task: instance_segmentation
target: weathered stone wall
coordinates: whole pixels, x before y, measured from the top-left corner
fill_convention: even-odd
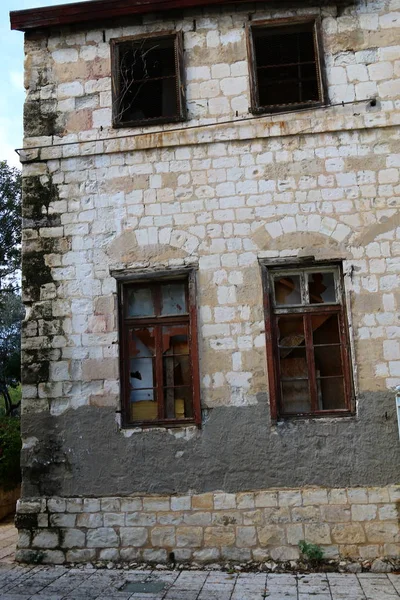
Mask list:
[[[298,542],[305,539],[320,546],[324,550],[325,558],[372,559],[380,556],[397,557],[400,549],[400,535],[398,519],[400,487],[390,486],[385,488],[311,488],[261,491],[232,494],[223,493],[177,496],[150,496],[90,498],[53,498],[19,502],[17,523],[20,528],[17,559],[30,562],[41,551],[40,560],[46,563],[113,561],[180,562],[195,561],[201,563],[223,561],[265,561],[271,558],[276,561],[299,560]]]
[[[169,17],[149,16],[111,29],[67,30],[27,36],[24,177],[24,299],[28,310],[24,325],[23,498],[110,497],[121,495],[225,492],[312,485],[336,487],[396,484],[399,480],[400,455],[393,389],[400,381],[399,269],[400,223],[397,205],[400,186],[400,61],[398,0],[357,1],[339,9],[333,6],[283,9],[252,7],[253,20],[300,14],[321,14],[329,96],[335,107],[254,118],[248,112],[249,101],[245,29],[250,7],[194,11]],[[303,419],[273,426],[270,421],[261,280],[258,260],[300,256],[343,259],[350,326],[357,408],[355,417],[331,419]],[[177,430],[120,430],[119,423],[118,339],[115,272],[172,268],[184,265],[197,265],[202,427]],[[183,29],[189,120],[179,125],[114,130],[111,126],[110,38],[171,29]],[[391,554],[385,544],[395,540],[362,538],[359,543],[375,547],[376,555]]]

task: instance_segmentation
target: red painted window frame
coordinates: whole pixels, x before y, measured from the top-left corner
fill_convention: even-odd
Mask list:
[[[172,427],[194,425],[201,426],[201,414],[199,360],[197,326],[196,285],[196,273],[194,269],[179,272],[162,274],[156,273],[146,277],[140,276],[123,278],[118,281],[119,333],[120,363],[121,406],[122,428]],[[170,325],[187,325],[189,333],[189,358],[191,366],[192,386],[193,393],[192,397],[193,417],[180,419],[168,419],[163,417],[164,407],[164,398],[162,392],[162,384],[163,372],[160,366],[160,357],[156,363],[156,370],[155,377],[157,401],[159,409],[159,419],[150,421],[130,421],[129,416],[130,395],[129,372],[129,362],[127,350],[128,340],[128,327],[137,326],[159,327]],[[125,299],[128,289],[134,286],[160,288],[162,283],[185,282],[188,311],[185,315],[127,318],[124,314]],[[161,356],[159,347],[156,352]]]
[[[289,419],[303,417],[349,416],[355,414],[355,405],[349,332],[344,287],[342,264],[334,261],[305,263],[300,262],[292,263],[262,263],[263,298],[264,308],[266,341],[267,367],[271,418],[273,423],[280,419]],[[309,378],[311,382],[312,403],[315,407],[315,367],[312,354],[312,331],[310,327],[310,315],[321,314],[321,313],[338,314],[339,320],[339,329],[342,357],[344,385],[346,408],[319,411],[315,409],[309,412],[295,413],[284,413],[280,383],[280,377],[277,316],[285,314],[290,315],[295,314],[304,316],[307,358]],[[338,270],[340,281],[340,296],[337,304],[329,305],[308,305],[297,307],[280,308],[277,312],[274,304],[271,274],[277,271],[302,271],[320,267],[331,267]]]

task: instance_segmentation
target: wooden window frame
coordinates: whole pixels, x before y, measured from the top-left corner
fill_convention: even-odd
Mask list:
[[[156,272],[147,276],[140,274],[133,276],[116,276],[118,283],[119,344],[120,350],[120,374],[122,428],[177,427],[192,425],[201,426],[201,409],[198,340],[197,336],[196,275],[195,269],[186,270],[163,273]],[[133,421],[129,420],[130,410],[130,393],[128,353],[127,346],[128,337],[127,332],[127,326],[165,326],[174,325],[188,325],[189,343],[189,359],[191,367],[192,399],[193,417],[177,419],[168,419],[164,417],[163,374],[161,336],[156,342],[157,353],[155,382],[156,390],[156,399],[158,406],[158,419],[149,421]],[[188,313],[180,315],[126,318],[124,312],[127,290],[132,286],[137,285],[161,288],[162,283],[185,282]]]
[[[328,97],[324,61],[324,56],[321,31],[322,31],[321,20],[317,14],[313,16],[255,21],[251,22],[246,25],[246,37],[247,43],[251,100],[250,111],[253,114],[273,113],[285,111],[292,111],[316,108],[322,106],[326,105]],[[257,65],[253,34],[253,30],[287,26],[287,27],[305,24],[313,24],[315,59],[317,70],[317,78],[319,94],[319,100],[314,102],[295,103],[261,106],[259,100],[259,95],[257,71]]]
[[[168,31],[144,34],[119,38],[114,38],[110,40],[111,50],[111,68],[112,90],[112,119],[114,128],[121,128],[143,126],[150,126],[156,124],[162,124],[186,121],[187,117],[185,86],[184,54],[183,43],[183,31],[178,31],[174,32]],[[173,39],[174,43],[176,88],[177,114],[173,116],[165,116],[127,121],[122,121],[118,114],[118,99],[120,83],[119,77],[120,49],[121,44],[131,41],[146,41],[152,39]]]
[[[261,263],[263,287],[267,361],[267,368],[270,396],[270,407],[272,423],[282,419],[305,418],[313,418],[350,416],[355,414],[355,404],[349,331],[346,307],[343,273],[341,262],[332,261],[320,263],[316,262],[304,262],[300,260],[298,262],[284,263]],[[304,324],[306,337],[305,342],[307,362],[307,368],[310,381],[310,395],[313,408],[312,412],[290,413],[284,413],[280,385],[280,368],[278,340],[277,315],[291,315],[296,314],[305,316]],[[316,403],[317,391],[312,338],[311,315],[322,314],[337,314],[339,321],[339,330],[346,408],[342,409],[322,410],[316,410]],[[336,285],[337,302],[311,305],[294,305],[275,307],[273,277],[279,274],[293,275],[302,272],[321,272],[334,270],[338,273],[335,277]]]

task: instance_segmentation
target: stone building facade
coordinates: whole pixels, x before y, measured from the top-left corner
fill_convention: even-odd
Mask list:
[[[100,0],[77,5],[75,13],[59,7],[12,13],[12,27],[25,31],[25,141],[21,156],[24,186],[23,286],[26,309],[23,336],[22,494],[16,519],[20,530],[18,560],[60,563],[101,560],[144,561],[297,560],[300,539],[320,545],[327,556],[360,559],[397,556],[399,551],[400,453],[393,388],[400,383],[400,324],[399,320],[400,224],[398,201],[400,189],[400,0],[305,1],[234,3],[192,2],[191,9],[168,0],[147,6]],[[128,125],[115,107],[121,83],[111,72],[124,59],[112,57],[112,46],[135,40],[159,40],[166,31],[173,38],[179,109],[173,122],[144,121],[132,111]],[[285,92],[265,82],[255,66],[273,26],[278,35],[309,35],[317,22],[319,41],[312,47],[319,71],[317,92],[302,81],[313,102],[258,111],[261,95]],[[160,332],[161,355],[141,339],[134,351],[155,368],[146,401],[134,387],[149,378],[123,350],[125,331],[173,329],[181,354],[189,326],[191,375],[187,380],[184,362],[169,355]],[[125,321],[124,305],[135,306],[151,288],[175,301],[169,284],[187,285],[189,310],[174,302],[181,317]],[[315,298],[340,316],[340,366],[334,365],[335,344],[324,351],[330,356],[313,368],[318,328],[332,341],[333,332],[323,330],[327,317],[315,312]],[[300,317],[309,334],[291,330],[279,341],[273,323]],[[288,281],[301,300],[289,301],[279,295]],[[187,391],[167,399],[171,376]],[[257,25],[269,31],[258,46]],[[316,293],[317,276],[326,284]]]

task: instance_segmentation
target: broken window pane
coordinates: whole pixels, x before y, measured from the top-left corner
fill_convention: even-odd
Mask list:
[[[115,75],[118,89],[116,101],[117,111],[117,121],[124,123],[177,116],[179,111],[175,54],[175,40],[172,36],[168,38],[152,38],[133,41],[122,42],[118,45],[119,55],[118,73]]]
[[[163,327],[162,331],[163,345],[163,351],[164,355],[189,355],[188,334],[188,325],[179,325],[177,326],[173,326]]]
[[[164,388],[164,394],[166,418],[173,419],[193,418],[192,397],[192,387],[178,387],[176,388]]]
[[[186,302],[186,291],[184,283],[171,283],[169,284],[162,285],[162,303],[161,314],[164,315],[187,313]]]
[[[317,378],[318,403],[319,410],[331,410],[346,409],[346,404],[344,386],[344,382],[343,378],[333,378],[323,379]]]
[[[287,381],[285,380],[281,382],[283,408],[283,412],[287,414],[306,413],[311,411],[311,400],[309,390],[309,384],[308,380],[295,380]]]
[[[143,317],[152,316],[155,314],[153,297],[151,287],[134,287],[127,290],[127,317]]]
[[[280,347],[291,347],[298,346],[304,343],[305,336],[304,333],[304,329],[303,316],[299,315],[286,315],[278,317],[278,329],[279,335],[278,342]]]
[[[336,303],[335,278],[333,272],[315,272],[313,273],[307,273],[308,280],[309,300],[310,304],[325,303]]]
[[[341,346],[327,345],[329,346],[318,346],[314,347],[315,361],[316,373],[317,377],[321,377],[342,376]]]
[[[286,275],[284,276],[276,277],[274,281],[275,291],[275,301],[277,305],[298,305],[302,302],[301,298],[300,279],[300,275]]]
[[[314,345],[325,344],[333,344],[340,343],[340,339],[338,319],[338,315],[336,314],[331,315],[327,314],[321,314],[317,315],[313,315],[312,318],[313,340]]]
[[[314,23],[308,23],[301,25],[266,27],[253,27],[253,34],[258,90],[258,107],[270,107],[291,104],[305,104],[319,101],[321,96],[319,86],[317,71],[317,58],[315,50],[314,33]]]
[[[129,378],[131,391],[130,392],[130,401],[131,419],[135,421],[156,419],[158,410],[155,395],[155,341],[154,328],[131,329],[129,341],[130,363]]]

